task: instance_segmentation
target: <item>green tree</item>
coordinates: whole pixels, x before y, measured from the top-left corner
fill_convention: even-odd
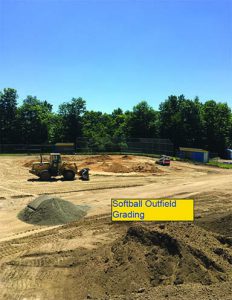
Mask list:
[[[1,91],[0,94],[0,143],[15,143],[17,138],[16,133],[16,127],[17,127],[16,123],[17,101],[18,96],[16,90],[11,88],[5,88],[2,93]]]
[[[210,101],[205,102],[203,106],[204,127],[205,135],[205,143],[208,149],[214,152],[217,152],[222,155],[224,152],[225,148],[229,146],[230,142],[231,120],[231,110],[226,103],[217,103],[213,100],[208,100]]]
[[[48,139],[49,143],[54,143],[66,141],[66,138],[64,134],[65,134],[63,128],[63,119],[61,115],[53,113],[50,118],[48,125]]]
[[[150,107],[146,101],[143,101],[134,106],[132,112],[128,112],[126,113],[127,133],[128,137],[142,138],[152,138],[157,137],[158,133],[158,112],[156,112],[151,106]]]
[[[59,106],[59,114],[62,118],[62,128],[59,129],[61,129],[60,136],[63,137],[63,141],[70,142],[75,142],[77,137],[83,136],[82,135],[82,117],[86,110],[86,101],[79,97],[80,98],[72,98],[71,102],[64,103]]]
[[[112,119],[110,115],[105,113],[92,111],[88,111],[84,114],[83,119],[83,136],[89,139],[90,143],[89,142],[88,146],[96,151],[106,151],[106,150],[110,151],[113,147],[112,134],[111,136],[112,128]]]
[[[197,97],[194,101],[187,99],[185,99],[184,95],[177,96],[171,95],[164,102],[160,104],[160,136],[163,138],[170,138],[174,144],[175,148],[182,146],[198,147],[202,145],[202,128],[203,124],[202,113],[202,105]]]
[[[125,136],[126,126],[126,116],[121,108],[119,108],[114,110],[110,116],[111,124],[111,134],[114,136]]]
[[[35,97],[31,96],[27,96],[27,98],[23,102],[22,106],[18,110],[17,116],[18,126],[19,129],[18,134],[22,143],[36,143],[34,144],[48,142],[48,133],[50,124],[52,117],[52,106],[45,101],[40,101]]]

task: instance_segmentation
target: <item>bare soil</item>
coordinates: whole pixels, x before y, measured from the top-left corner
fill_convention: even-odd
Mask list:
[[[39,161],[39,157],[30,156],[0,157],[0,224],[1,228],[0,239],[0,299],[133,299],[227,299],[231,299],[232,285],[232,170],[222,169],[182,162],[172,162],[170,167],[156,166],[154,159],[145,157],[115,155],[117,156],[99,155],[97,156],[66,156],[64,160],[76,162],[79,168],[88,166],[91,170],[89,182],[76,181],[67,182],[59,178],[46,182],[39,181],[29,173],[28,169],[32,162]],[[116,197],[134,198],[157,197],[174,197],[179,198],[192,197],[195,201],[195,214],[196,218],[194,223],[130,223],[110,222],[110,199]],[[17,218],[17,214],[31,201],[37,197],[44,194],[60,197],[77,205],[88,205],[90,208],[84,220],[56,226],[41,226],[24,223]]]

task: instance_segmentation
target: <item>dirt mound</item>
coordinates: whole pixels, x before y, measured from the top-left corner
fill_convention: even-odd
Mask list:
[[[23,163],[23,166],[26,167],[31,167],[33,163],[39,161],[35,159],[32,160],[28,161],[27,161]]]
[[[88,250],[78,249],[68,253],[66,261],[57,262],[63,266],[61,267],[71,268],[72,276],[68,284],[79,291],[80,295],[84,297],[88,293],[99,299],[106,293],[110,295],[124,294],[129,295],[134,292],[164,285],[179,285],[196,283],[206,285],[232,280],[231,266],[232,262],[232,249],[220,242],[217,237],[201,228],[188,223],[182,224],[168,224],[152,225],[137,225],[129,227],[126,232],[114,242],[108,245],[98,248],[93,252]]]
[[[155,164],[147,162],[143,162],[145,163],[138,163],[132,166],[131,169],[135,172],[142,172],[155,173],[159,173],[164,172],[158,168]]]
[[[232,237],[232,213],[220,215],[216,216],[208,217],[198,220],[197,219],[197,224],[208,230],[218,233],[228,236]]]
[[[91,166],[91,169],[96,170],[100,170],[100,171],[104,170],[100,167],[104,164],[107,164],[103,166],[108,166],[108,162],[112,161],[113,159],[108,155],[94,155],[96,156],[91,156],[87,158],[84,159],[84,161],[79,162],[78,167],[80,168],[78,169],[83,168],[87,166]]]
[[[31,167],[34,162],[40,162],[40,158],[36,158],[38,159],[32,159],[28,161],[29,160],[25,160],[23,163],[23,166],[29,168],[27,167]],[[48,162],[49,160],[43,157],[43,162]]]
[[[23,166],[26,167],[31,167],[31,165],[37,160],[29,160],[31,161],[27,161],[23,163]]]
[[[93,159],[99,162],[104,162],[105,161],[112,160],[111,156],[107,155],[98,155],[94,157],[93,158]]]
[[[95,156],[91,156],[85,159],[85,162],[88,163],[90,162],[93,163],[101,162],[110,161],[112,160],[111,156],[107,155],[93,155]]]
[[[85,206],[77,206],[67,201],[63,200],[59,198],[48,198],[48,196],[43,197],[39,197],[34,200],[28,204],[26,208],[25,208],[18,214],[18,218],[23,221],[27,223],[38,225],[55,225],[68,223],[73,221],[77,221],[86,215],[87,207]]]
[[[64,156],[63,159],[64,161],[73,162],[77,163],[79,169],[89,166],[91,170],[115,173],[129,173],[133,172],[140,173],[163,173],[163,171],[158,168],[155,164],[151,162],[141,161],[136,161],[136,158],[132,156],[126,155],[120,156],[122,155],[116,155],[112,156],[108,155],[96,155],[85,157],[75,156],[71,155],[69,156]],[[31,167],[32,163],[40,159],[27,161],[22,165],[26,167]],[[47,161],[46,157],[43,161]]]
[[[116,162],[108,163],[104,162],[99,167],[102,171],[116,173],[128,173],[132,172],[149,173],[159,173],[164,172],[161,170],[153,164],[148,162],[144,162],[133,163],[126,165]]]
[[[232,278],[231,266],[232,262],[232,248],[220,241],[219,236],[190,223],[169,223],[161,224],[147,223],[133,225],[129,224],[113,224],[105,219],[102,224],[102,219],[85,219],[80,227],[75,224],[70,224],[47,231],[34,234],[34,244],[29,236],[24,237],[7,244],[12,251],[8,249],[7,254],[13,253],[12,258],[4,265],[12,272],[16,268],[23,272],[37,268],[43,272],[40,276],[44,280],[39,287],[44,292],[48,285],[53,294],[58,292],[57,288],[65,283],[65,290],[69,291],[70,299],[136,299],[140,295],[139,299],[146,299],[146,292],[150,290],[152,294],[148,299],[161,299],[156,293],[165,290],[162,299],[171,298],[174,290],[177,299],[186,299],[197,288],[205,289],[210,296],[203,299],[212,299],[211,286],[230,283]],[[93,231],[99,233],[102,239],[102,232],[109,231],[117,239],[108,243],[99,244],[93,249],[85,248],[85,238],[86,234],[94,240]],[[40,246],[49,243],[49,236],[55,238],[56,246],[45,248]],[[30,283],[30,291],[38,282],[37,276],[35,282]],[[183,297],[179,297],[179,292],[183,287]],[[26,244],[32,245],[30,249],[26,251]],[[77,245],[83,240],[83,248]],[[51,297],[41,296],[41,299],[50,299]],[[60,292],[63,297],[64,292],[63,287]],[[5,278],[9,281],[9,272]],[[71,246],[64,249],[64,244]],[[25,247],[20,252],[18,247]],[[219,299],[226,299],[223,297],[215,297]],[[184,287],[189,288],[187,292]],[[18,258],[15,253],[19,253]],[[28,278],[31,273],[27,273]]]
[[[121,157],[123,160],[133,160],[133,157],[128,155],[125,155]]]
[[[108,287],[113,288],[113,283],[117,281],[117,288],[122,291],[130,286],[131,292],[139,287],[150,286],[167,285],[172,284],[177,285],[185,283],[193,283],[209,284],[226,280],[231,277],[232,251],[223,247],[221,243],[214,237],[209,235],[203,230],[196,227],[189,227],[190,234],[186,236],[186,226],[179,226],[173,230],[150,229],[149,227],[137,226],[128,229],[126,236],[112,245],[111,250],[107,259],[108,261],[106,271],[109,279],[106,279]],[[195,243],[196,240],[202,240],[202,243]],[[165,224],[160,226],[165,229]]]
[[[132,171],[128,168],[128,167],[121,164],[117,162],[113,162],[112,164],[104,163],[101,165],[103,171],[107,172],[118,173],[128,173]]]

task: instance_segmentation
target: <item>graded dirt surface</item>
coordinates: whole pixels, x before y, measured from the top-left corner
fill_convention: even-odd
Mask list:
[[[64,160],[75,162],[81,168],[86,167],[90,168],[90,181],[84,182],[79,180],[67,181],[57,178],[47,182],[41,182],[27,171],[32,161],[39,161],[39,156],[0,156],[0,223],[1,227],[0,240],[0,299],[57,299],[132,299],[200,299],[204,300],[221,299],[231,299],[232,289],[232,170],[221,169],[214,167],[174,161],[169,168],[156,165],[153,158],[134,156],[115,155],[79,156],[65,156]],[[118,197],[131,198],[149,198],[166,197],[183,198],[190,197],[195,200],[195,223],[154,223],[110,222],[110,199]],[[18,213],[37,197],[43,195],[66,200],[75,205],[81,205],[90,207],[84,219],[63,225],[49,226],[32,225],[21,221],[17,218]]]

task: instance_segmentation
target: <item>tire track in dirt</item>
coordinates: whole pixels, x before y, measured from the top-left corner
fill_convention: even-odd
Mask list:
[[[90,217],[78,222],[74,222],[67,224],[51,228],[47,228],[43,230],[38,232],[29,231],[25,232],[28,234],[30,232],[31,234],[21,237],[12,239],[8,241],[4,241],[0,242],[0,259],[2,259],[15,254],[24,252],[34,248],[38,248],[38,246],[43,245],[47,243],[53,243],[55,244],[59,242],[59,240],[66,239],[68,240],[74,238],[83,238],[83,231],[99,233],[102,232],[97,232],[98,226],[102,227],[105,223],[110,224],[110,219],[108,214],[97,217]],[[107,229],[107,234],[109,231]],[[95,239],[97,235],[96,233]]]
[[[31,233],[31,236],[22,237],[9,241],[0,243],[0,255],[1,267],[0,283],[4,286],[4,290],[10,290],[9,295],[21,294],[25,296],[27,291],[34,288],[39,289],[41,284],[50,279],[54,279],[55,268],[62,269],[62,273],[65,269],[79,264],[81,257],[76,252],[76,248],[80,249],[89,245],[81,239],[85,239],[88,232],[89,244],[92,248],[96,248],[96,243],[103,244],[115,238],[112,234],[108,227],[104,231],[104,226],[109,223],[109,216],[101,216],[98,218],[90,218],[81,222],[72,223],[45,230],[42,232]],[[41,247],[46,248],[47,244],[52,244],[56,246],[50,251],[41,252]],[[69,241],[74,242],[73,249],[68,250],[67,248]],[[82,242],[77,243],[78,239]]]
[[[56,190],[55,194],[66,194],[75,193],[84,192],[100,190],[118,189],[125,188],[135,187],[144,186],[144,184],[126,184],[122,185],[116,185],[104,187],[98,187],[77,190],[65,191],[66,192],[62,191],[58,192]],[[40,193],[37,195],[54,195],[54,192],[47,192],[45,193]]]

